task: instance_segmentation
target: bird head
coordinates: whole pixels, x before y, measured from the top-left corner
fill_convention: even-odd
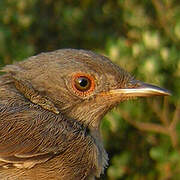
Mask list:
[[[136,97],[155,96],[153,95],[165,96],[171,94],[166,90],[137,80],[124,70],[111,62],[108,58],[94,53],[90,51],[70,49],[64,49],[46,53],[42,53],[36,56],[31,57],[24,61],[11,65],[6,66],[3,70],[10,74],[12,78],[16,83],[16,87],[24,94],[26,98],[30,99],[33,103],[37,104],[50,111],[52,111],[57,114],[61,112],[65,117],[75,119],[84,125],[94,129],[98,129],[102,118],[108,111],[121,102]]]

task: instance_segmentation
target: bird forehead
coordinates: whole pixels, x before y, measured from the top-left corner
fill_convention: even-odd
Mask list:
[[[121,82],[121,81],[125,82],[124,78],[128,73],[118,66],[114,64],[107,58],[103,56],[95,54],[95,53],[87,51],[81,50],[83,51],[78,51],[78,54],[75,49],[75,53],[65,54],[65,56],[63,59],[59,58],[58,65],[64,73],[65,75],[70,76],[71,76],[77,73],[83,73],[87,74],[92,75],[95,77],[97,83],[105,84],[108,83],[107,87],[108,86],[115,86]]]
[[[95,57],[89,56],[91,57],[84,56],[82,57],[74,57],[71,62],[72,65],[73,63],[73,66],[69,66],[72,68],[79,69],[86,71],[90,71],[95,72],[99,74],[106,74],[117,75],[119,72],[119,67],[115,66],[109,59],[105,60],[101,57]]]

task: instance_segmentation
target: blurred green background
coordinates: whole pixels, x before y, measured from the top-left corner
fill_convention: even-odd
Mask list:
[[[180,180],[180,121],[180,77],[180,0],[81,0],[7,0],[0,0],[0,66],[25,59],[27,57],[37,54],[41,52],[50,51],[62,48],[77,48],[88,49],[106,55],[113,61],[128,71],[138,79],[164,87],[165,87],[173,92],[173,96],[166,98],[159,97],[134,100],[120,104],[118,108],[107,114],[102,123],[102,131],[105,147],[109,155],[109,167],[101,178],[105,180],[171,180]]]

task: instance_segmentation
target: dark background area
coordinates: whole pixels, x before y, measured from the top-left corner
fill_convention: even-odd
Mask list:
[[[173,96],[166,98],[159,97],[144,99],[133,100],[120,104],[118,108],[107,114],[102,123],[102,133],[104,140],[105,147],[109,155],[109,166],[104,175],[101,179],[114,180],[152,180],[156,179],[161,180],[180,179],[180,146],[179,142],[180,132],[180,125],[179,121],[180,113],[180,12],[180,4],[179,0],[102,0],[95,1],[89,0],[61,0],[57,1],[49,0],[0,0],[0,66],[22,60],[30,56],[43,52],[50,51],[62,48],[75,48],[88,49],[107,56],[114,62],[127,70],[138,79],[164,87],[172,91]]]

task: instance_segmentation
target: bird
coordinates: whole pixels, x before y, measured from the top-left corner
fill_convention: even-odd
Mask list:
[[[50,52],[41,53],[28,58],[23,61],[7,65],[0,70],[4,73],[0,77],[0,179],[3,180],[90,180],[98,179],[108,165],[108,156],[103,146],[102,138],[100,132],[100,127],[101,121],[105,114],[122,102],[137,97],[160,96],[169,96],[170,92],[168,90],[137,80],[131,75],[119,66],[115,64],[108,58],[102,55],[97,54],[91,51],[79,49],[60,49]]]

